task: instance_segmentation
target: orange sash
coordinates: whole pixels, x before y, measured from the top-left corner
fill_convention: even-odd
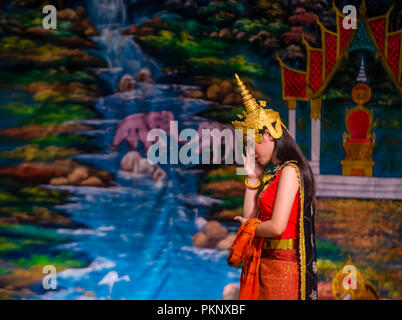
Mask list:
[[[259,269],[262,246],[265,238],[255,237],[254,238],[255,230],[262,221],[256,218],[248,220],[240,226],[236,237],[232,245],[227,261],[230,266],[237,266],[243,263],[243,266],[240,281],[240,290],[238,300],[257,300],[259,296]]]

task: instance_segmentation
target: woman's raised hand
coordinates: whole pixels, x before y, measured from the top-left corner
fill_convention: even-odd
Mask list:
[[[248,179],[259,179],[262,174],[264,170],[264,168],[250,156],[250,155],[247,151],[247,158],[243,153],[242,155],[244,163],[244,168],[248,176]],[[254,155],[255,154],[251,155],[254,156]]]

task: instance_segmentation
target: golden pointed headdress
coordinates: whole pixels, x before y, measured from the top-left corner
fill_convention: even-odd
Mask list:
[[[246,135],[248,129],[254,130],[256,143],[262,143],[262,135],[259,131],[266,127],[274,139],[279,139],[283,135],[282,126],[289,132],[285,125],[281,121],[279,113],[271,109],[264,109],[266,102],[261,100],[257,103],[254,97],[250,93],[237,74],[235,74],[240,91],[246,111],[244,111],[240,114],[237,115],[241,121],[232,121],[232,123],[236,129],[242,129],[244,134]]]

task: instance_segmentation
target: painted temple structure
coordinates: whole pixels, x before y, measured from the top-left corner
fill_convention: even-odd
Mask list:
[[[296,110],[298,101],[307,101],[310,107],[311,137],[311,149],[310,164],[316,177],[317,187],[317,196],[326,197],[341,197],[383,199],[402,199],[402,178],[384,177],[373,177],[373,169],[374,163],[372,156],[375,151],[376,137],[372,131],[373,119],[373,111],[364,105],[370,100],[372,93],[365,72],[365,63],[362,55],[360,68],[354,86],[351,91],[352,99],[356,106],[346,110],[344,132],[340,140],[345,152],[345,157],[341,162],[342,171],[335,175],[320,173],[321,120],[322,98],[324,92],[342,62],[348,58],[349,52],[364,48],[364,42],[370,41],[375,58],[379,59],[396,89],[402,94],[402,29],[390,33],[390,14],[393,9],[392,5],[384,15],[368,18],[365,1],[363,0],[356,21],[357,28],[346,29],[343,24],[344,16],[334,3],[333,8],[336,15],[336,32],[329,30],[317,19],[321,34],[321,47],[313,47],[303,38],[303,43],[306,49],[306,70],[300,70],[287,66],[277,54],[277,59],[280,63],[282,83],[282,98],[288,103],[288,129],[296,140]]]

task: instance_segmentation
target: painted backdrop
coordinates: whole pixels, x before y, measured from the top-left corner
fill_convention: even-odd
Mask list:
[[[68,1],[14,0],[0,3],[0,299],[221,299],[226,285],[225,298],[235,293],[242,269],[227,266],[228,249],[239,226],[232,217],[242,214],[244,188],[243,177],[235,175],[235,166],[176,164],[150,165],[145,158],[151,144],[146,139],[146,133],[155,127],[170,131],[170,121],[177,121],[179,129],[226,128],[242,109],[240,97],[235,87],[234,72],[239,74],[255,97],[280,112],[285,124],[289,121],[287,105],[282,99],[282,82],[276,54],[290,67],[303,70],[306,65],[306,52],[301,33],[311,45],[319,46],[322,40],[317,23],[317,17],[330,31],[335,29],[335,17],[331,0],[231,0],[227,1],[209,0],[110,0]],[[317,235],[319,286],[319,299],[335,299],[331,283],[350,257],[366,280],[373,284],[374,296],[401,300],[401,219],[402,201],[358,199],[318,198]],[[377,137],[373,158],[375,165],[373,175],[377,177],[402,177],[401,156],[401,95],[378,60],[369,48],[365,54],[368,82],[374,94],[367,107],[374,110],[373,129]],[[353,105],[351,91],[359,71],[361,51],[353,51],[339,69],[323,94],[321,133],[321,173],[341,175],[340,160],[345,158],[341,135],[345,130],[345,110]],[[299,103],[296,115],[297,143],[310,160],[310,109],[307,103]],[[401,6],[397,2],[366,0],[368,18],[384,14],[394,4],[390,17],[390,31],[399,31],[402,26]],[[42,7],[51,1],[57,8],[57,30],[44,30]],[[52,279],[44,278],[49,271],[56,271],[57,287],[48,289]],[[340,10],[348,3],[360,7],[360,1],[335,1]]]

